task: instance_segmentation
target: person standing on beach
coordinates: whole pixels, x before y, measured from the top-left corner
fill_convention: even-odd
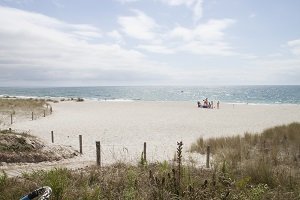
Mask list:
[[[217,105],[217,109],[219,109],[219,106],[220,102],[218,100]]]

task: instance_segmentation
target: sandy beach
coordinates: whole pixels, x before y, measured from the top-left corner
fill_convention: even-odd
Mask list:
[[[83,139],[83,154],[79,160],[88,162],[95,161],[95,141],[101,141],[102,158],[103,164],[107,164],[118,161],[137,163],[141,155],[143,148],[143,143],[147,142],[147,159],[152,162],[166,160],[171,160],[174,156],[177,141],[183,141],[185,150],[200,137],[214,137],[237,134],[242,134],[245,132],[259,132],[267,128],[277,125],[287,124],[293,122],[300,122],[300,105],[269,105],[221,104],[220,109],[203,109],[197,108],[195,102],[148,102],[142,101],[126,102],[102,101],[104,102],[92,101],[86,101],[84,102],[68,102],[52,103],[53,113],[45,118],[42,117],[37,120],[31,121],[31,119],[17,121],[11,126],[13,129],[29,131],[32,134],[39,137],[51,145],[51,131],[54,131],[54,145],[69,145],[76,149],[79,149],[79,142],[78,135],[82,135]],[[192,157],[200,162],[203,157]],[[186,154],[186,158],[190,157]]]

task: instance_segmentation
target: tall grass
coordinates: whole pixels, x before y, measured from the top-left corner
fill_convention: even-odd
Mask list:
[[[279,126],[265,130],[260,134],[254,134],[246,133],[242,136],[237,136],[214,138],[203,140],[202,138],[198,139],[196,143],[191,146],[191,151],[195,151],[204,154],[206,145],[210,145],[212,153],[214,154],[215,164],[224,162],[230,170],[230,176],[236,179],[239,178],[249,177],[249,182],[256,184],[266,184],[271,188],[279,188],[291,192],[300,191],[300,123],[293,123],[288,125]]]
[[[31,119],[31,113],[34,112],[34,118],[37,118],[37,116],[43,116],[44,114],[44,109],[46,113],[46,115],[50,114],[50,107],[48,103],[44,100],[40,99],[13,99],[15,98],[10,99],[0,98],[0,124],[2,123],[6,124],[10,124],[10,115],[12,114],[15,121],[16,116],[18,118],[26,118]],[[47,108],[48,105],[48,110]]]

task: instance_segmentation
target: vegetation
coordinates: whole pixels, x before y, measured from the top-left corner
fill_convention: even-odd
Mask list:
[[[266,185],[271,189],[278,191],[278,195],[283,194],[288,197],[289,196],[300,199],[300,123],[293,123],[289,125],[279,126],[265,130],[260,134],[255,134],[245,133],[244,136],[234,136],[228,137],[212,138],[205,140],[201,138],[194,144],[191,147],[191,151],[195,151],[204,154],[207,146],[209,145],[214,156],[214,167],[221,166],[222,170],[226,172],[227,176],[236,181],[236,185],[253,184],[257,185],[262,184]]]
[[[49,148],[44,149],[45,145],[37,138],[26,133],[18,133],[12,130],[0,130],[0,166],[1,162],[10,163],[18,163],[22,162],[33,163],[45,161],[50,161],[59,160],[63,158],[70,158],[75,156],[76,154],[75,152],[68,149],[64,149],[63,147],[54,147],[57,149]]]
[[[9,178],[3,173],[0,177],[0,199],[17,199],[40,186],[47,185],[54,189],[51,199],[62,200],[83,199],[87,200],[106,199],[198,199],[248,199],[252,200],[269,199],[300,199],[299,144],[300,124],[294,123],[287,126],[282,126],[269,129],[260,134],[246,134],[242,137],[238,136],[201,140],[192,146],[192,150],[204,153],[206,145],[210,145],[213,156],[213,163],[211,169],[199,168],[182,164],[182,142],[178,142],[175,164],[166,162],[150,164],[141,161],[139,165],[135,166],[118,163],[100,168],[96,166],[74,171],[66,169],[54,169],[50,171],[37,171],[31,174],[25,174],[21,177],[15,178]]]
[[[0,123],[8,124],[12,123],[10,118],[12,114],[13,116],[13,121],[23,119],[23,118],[30,119],[32,118],[32,112],[34,112],[34,117],[35,119],[44,115],[44,111],[45,111],[45,115],[49,115],[51,106],[44,100],[40,99],[32,99],[6,98],[0,98]]]

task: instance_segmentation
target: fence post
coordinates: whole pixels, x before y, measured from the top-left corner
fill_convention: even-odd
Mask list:
[[[13,114],[11,114],[11,124],[13,124]]]
[[[146,142],[144,142],[144,148],[143,153],[144,159],[143,157],[144,161],[145,163],[146,161],[146,157],[147,159],[146,154],[147,154],[146,147]]]
[[[79,135],[79,144],[80,154],[82,154],[82,135]]]
[[[32,111],[32,120],[34,120],[34,113]]]
[[[97,165],[101,167],[101,152],[100,147],[101,149],[100,141],[96,141],[96,153],[97,161]]]
[[[51,132],[51,138],[53,144],[54,142],[54,135],[52,130]]]
[[[210,146],[207,146],[207,153],[206,164],[206,168],[209,168],[210,156]]]

